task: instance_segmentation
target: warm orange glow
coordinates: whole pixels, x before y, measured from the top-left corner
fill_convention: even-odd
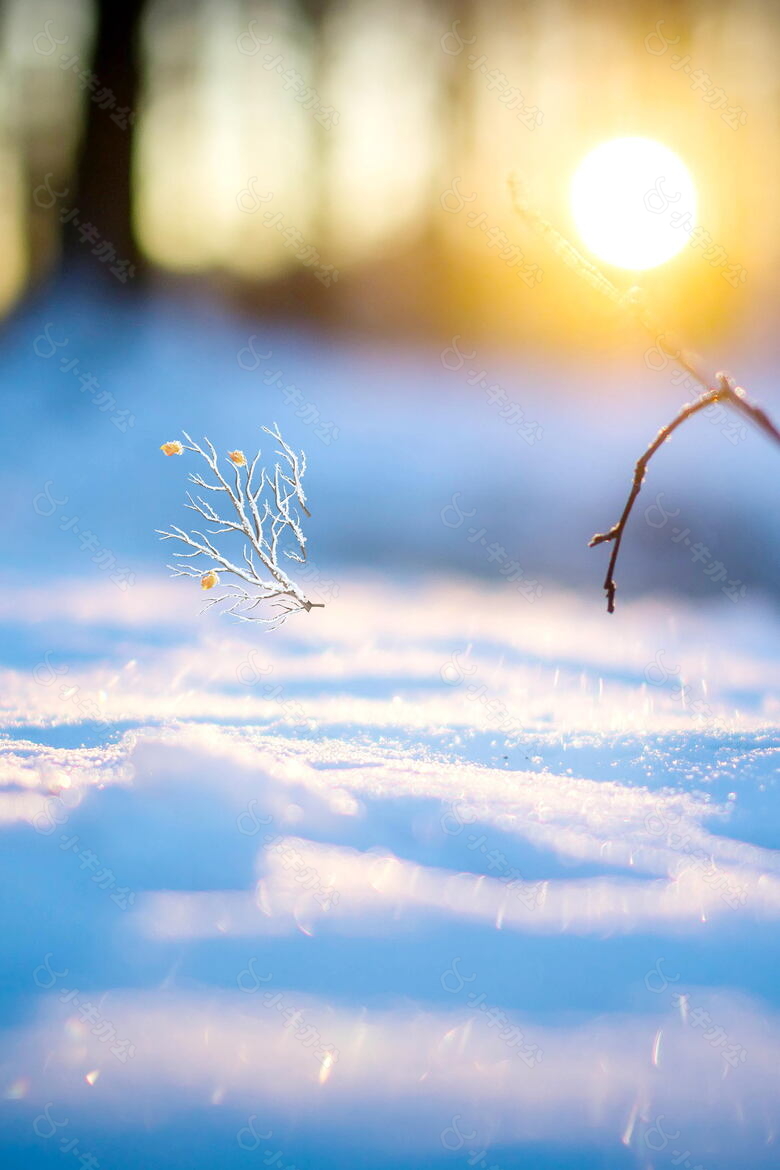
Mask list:
[[[571,193],[573,215],[581,236],[590,251],[610,264],[633,270],[655,268],[680,252],[687,242],[696,217],[696,192],[690,173],[680,158],[661,143],[641,137],[625,137],[603,143],[588,154],[574,175]]]

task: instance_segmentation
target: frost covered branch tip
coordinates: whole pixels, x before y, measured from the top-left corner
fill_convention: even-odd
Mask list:
[[[160,449],[169,456],[193,452],[203,459],[211,474],[189,473],[189,481],[203,493],[217,493],[213,503],[202,495],[188,492],[186,507],[212,526],[187,531],[173,524],[170,530],[157,530],[162,540],[176,540],[188,550],[173,553],[172,575],[198,578],[203,591],[220,590],[206,602],[205,610],[222,605],[223,611],[243,621],[257,621],[272,627],[280,625],[291,613],[323,607],[323,603],[311,602],[284,568],[284,561],[306,563],[306,539],[302,529],[301,514],[310,517],[303,485],[306,463],[305,453],[295,453],[282,437],[276,424],[261,429],[278,443],[273,471],[260,465],[260,450],[249,464],[242,450],[228,451],[227,458],[231,471],[222,472],[214,445],[205,437],[203,448],[183,431],[184,442],[177,440],[164,443]],[[230,560],[223,549],[227,541],[215,542],[214,537],[231,536],[240,549],[240,560]]]

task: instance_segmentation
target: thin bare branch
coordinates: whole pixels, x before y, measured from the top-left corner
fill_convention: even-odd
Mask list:
[[[676,429],[695,414],[720,401],[727,402],[751,419],[770,437],[780,444],[780,432],[761,408],[746,401],[743,389],[734,387],[727,375],[718,374],[718,388],[707,392],[681,409],[673,421],[662,428],[636,464],[631,489],[620,519],[611,529],[604,533],[594,535],[589,542],[589,547],[606,542],[614,542],[604,583],[607,599],[607,612],[614,613],[617,587],[614,574],[626,525],[644,481],[650,460]]]
[[[617,587],[614,574],[626,525],[642,486],[650,460],[676,429],[689,418],[721,400],[746,417],[770,438],[780,444],[780,431],[764,410],[750,401],[742,388],[736,386],[728,375],[719,372],[715,377],[717,387],[713,389],[697,355],[686,349],[664,330],[648,308],[643,290],[634,287],[623,293],[589,260],[578,251],[557,229],[531,206],[519,178],[513,174],[510,178],[510,188],[515,209],[534,233],[545,239],[555,252],[589,284],[613,302],[630,311],[659,347],[705,389],[699,398],[683,407],[671,423],[662,428],[636,464],[630,492],[621,517],[607,532],[594,535],[589,542],[590,547],[606,542],[612,542],[613,546],[604,583],[608,612],[614,612]]]
[[[641,489],[650,459],[677,428],[687,419],[699,411],[720,400],[724,395],[717,389],[702,396],[682,409],[673,422],[662,428],[636,464],[630,493],[622,514],[618,522],[608,532],[594,535],[589,542],[589,548],[604,542],[614,542],[604,583],[604,588],[607,594],[607,608],[610,613],[614,612],[614,601],[617,588],[614,573],[625,528],[637,497]]]

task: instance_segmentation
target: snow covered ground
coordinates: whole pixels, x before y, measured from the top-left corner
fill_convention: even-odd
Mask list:
[[[443,576],[414,582],[365,576],[343,582],[338,600],[264,638],[253,628],[199,615],[190,586],[150,576],[123,593],[107,580],[52,581],[0,596],[5,646],[0,814],[4,887],[0,1064],[4,1149],[10,1165],[50,1167],[69,1152],[107,1166],[571,1167],[776,1166],[780,1104],[780,992],[777,981],[780,862],[778,691],[780,623],[758,603],[634,601],[611,619],[590,599],[550,588],[531,604],[505,585]]]

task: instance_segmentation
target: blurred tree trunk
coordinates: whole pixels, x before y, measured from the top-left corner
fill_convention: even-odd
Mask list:
[[[138,108],[140,73],[140,24],[145,0],[99,0],[96,6],[96,28],[91,69],[96,79],[96,90],[86,92],[84,111],[84,130],[77,156],[72,205],[79,207],[79,223],[93,223],[102,240],[112,244],[118,258],[135,265],[136,273],[133,283],[137,283],[141,275],[142,262],[135,240],[132,217],[132,194],[133,120]],[[82,242],[77,231],[66,230],[63,243],[66,263],[82,265],[91,261],[90,269],[102,273],[113,283],[116,278],[110,274],[111,263],[102,263],[91,256],[91,245]],[[93,100],[97,91],[111,90],[116,102],[110,109],[103,109]],[[118,122],[127,122],[124,129]]]

